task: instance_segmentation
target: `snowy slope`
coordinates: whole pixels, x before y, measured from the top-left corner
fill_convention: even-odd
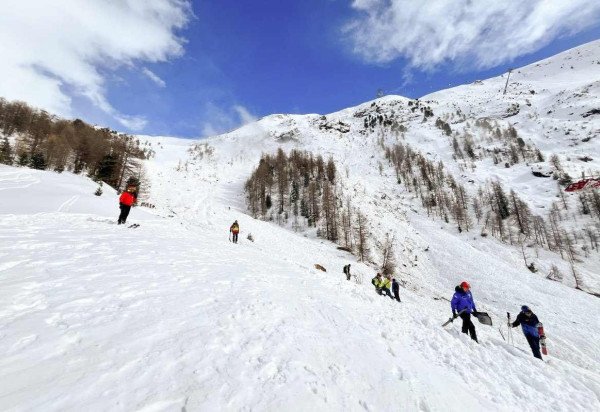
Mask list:
[[[363,119],[356,114],[374,110],[393,111],[410,126],[403,139],[433,158],[442,158],[465,181],[499,176],[508,184],[521,184],[531,200],[543,206],[554,195],[556,182],[541,183],[530,177],[530,169],[522,164],[507,170],[482,163],[470,174],[452,160],[448,142],[434,126],[408,108],[409,99],[390,96],[330,115],[272,115],[225,135],[195,142],[165,137],[148,137],[157,155],[145,163],[151,186],[149,200],[157,209],[134,208],[128,221],[142,223],[136,230],[115,225],[117,195],[106,188],[101,198],[93,195],[97,185],[79,176],[0,166],[0,353],[0,410],[136,410],[149,411],[260,410],[480,410],[501,411],[549,409],[559,411],[600,410],[600,299],[530,272],[523,265],[519,249],[472,233],[458,234],[445,224],[428,218],[410,194],[396,184],[393,169],[378,167],[385,162],[377,134],[361,134]],[[308,150],[336,158],[344,192],[371,218],[373,239],[392,231],[398,236],[402,304],[377,296],[368,284],[375,271],[332,245],[247,216],[242,187],[263,152],[273,153],[278,147]],[[528,124],[528,135],[545,151],[561,150],[565,157],[585,152],[598,160],[597,138],[568,147],[549,123],[562,120],[530,117],[525,110],[549,111],[557,94],[598,82],[598,74],[584,63],[600,57],[600,41],[520,70],[536,88],[535,101],[510,119]],[[501,115],[509,105],[496,97],[502,78],[426,96],[437,115],[460,110],[476,117]],[[479,308],[492,314],[496,327],[478,326],[479,346],[460,332],[458,323],[444,329],[439,326],[450,316],[449,299],[456,283],[468,278]],[[504,342],[496,326],[504,324],[506,310],[515,313],[522,304],[529,304],[546,326],[550,354],[543,363],[533,358],[520,331],[514,329],[515,347]],[[590,130],[600,128],[597,118],[567,117],[560,124],[579,121],[570,136],[584,139]],[[555,60],[574,61],[581,54],[580,67],[560,85],[561,67]],[[574,97],[566,92],[582,111],[598,104],[598,93]],[[340,269],[348,262],[363,279],[362,285],[345,281]],[[591,288],[600,276],[593,260],[581,268]],[[227,229],[235,218],[241,225],[240,245],[227,240]],[[549,252],[539,251],[543,270],[553,261],[567,272],[567,264]],[[516,84],[506,99],[521,99]],[[327,274],[313,269],[317,262],[327,268]],[[581,165],[565,160],[565,165],[575,170]],[[245,239],[252,232],[254,243]]]
[[[372,210],[371,216],[381,228],[380,235],[406,222],[405,213],[416,205],[410,194],[395,186],[396,180],[385,159],[381,144],[407,143],[434,161],[443,161],[450,173],[474,195],[480,186],[491,180],[498,180],[508,189],[515,189],[537,215],[547,216],[552,202],[557,201],[558,186],[556,180],[532,176],[532,170],[548,171],[551,167],[548,159],[554,154],[558,154],[565,170],[575,178],[600,172],[600,115],[582,116],[594,108],[600,108],[600,69],[600,40],[512,72],[507,94],[502,95],[506,77],[495,78],[425,96],[419,104],[431,107],[437,117],[447,119],[455,132],[470,132],[478,146],[491,149],[499,145],[486,142],[485,133],[473,125],[477,119],[489,119],[502,127],[516,126],[523,141],[540,149],[547,161],[533,164],[522,162],[505,169],[504,164],[494,165],[490,157],[469,164],[454,159],[450,139],[434,126],[434,120],[423,122],[423,115],[408,98],[389,96],[329,115],[272,115],[227,134],[202,141],[191,155],[179,145],[179,161],[188,163],[186,178],[220,181],[217,190],[226,190],[221,196],[229,205],[245,209],[241,194],[244,181],[256,166],[262,153],[274,153],[277,148],[308,150],[326,157],[333,156],[344,178],[344,192],[353,194],[361,206]],[[365,116],[387,114],[396,119],[408,129],[401,137],[381,133],[377,130],[365,132],[363,122]],[[596,253],[577,266],[589,292],[600,294],[600,257]],[[568,274],[568,266],[557,256],[547,255],[535,262],[546,275],[553,263]],[[194,190],[189,191],[190,199],[176,190],[175,197],[163,192],[158,197],[171,204],[175,201],[193,210]],[[577,209],[577,194],[568,196],[573,212]],[[224,166],[230,173],[228,179],[221,173]],[[519,108],[518,113],[510,112],[517,103]],[[398,201],[404,202],[406,207],[397,208]],[[567,278],[565,284],[573,283]]]
[[[27,214],[61,212],[103,214],[109,204],[114,205],[118,200],[116,192],[108,186],[103,186],[103,196],[93,196],[99,185],[86,178],[68,173],[62,175],[24,168],[11,168],[2,166],[2,186],[1,190],[2,200],[0,207],[0,214]],[[36,197],[29,196],[30,192],[37,193]]]
[[[470,118],[483,118],[502,119],[516,126],[526,142],[532,142],[541,149],[544,154],[559,154],[568,172],[577,179],[584,171],[589,177],[590,171],[600,171],[600,115],[586,115],[591,109],[600,109],[600,39],[547,59],[513,71],[510,76],[506,95],[502,95],[506,82],[506,75],[434,93],[423,97],[425,101],[431,102],[434,109],[438,108],[443,112],[450,113],[459,109]],[[530,178],[529,167],[521,166],[514,170],[497,167],[493,172],[504,182],[516,182],[522,193],[529,194],[531,202],[546,200],[545,192],[555,194],[555,183],[552,179],[544,180]],[[579,159],[589,155],[593,160],[586,162]],[[478,172],[472,176],[482,178],[482,174]],[[511,115],[515,107],[518,107],[518,113]]]
[[[597,337],[598,325],[590,325],[590,313],[597,313],[597,299],[554,283],[541,292],[536,276],[521,282],[521,291],[502,286],[508,279],[487,278],[484,274],[473,280],[481,308],[493,311],[499,302],[515,309],[525,295],[548,325],[553,355],[545,364],[530,357],[523,338],[515,331],[517,348],[505,344],[496,330],[479,327],[481,345],[474,344],[454,327],[449,332],[439,326],[449,313],[447,301],[437,301],[424,291],[402,291],[402,305],[375,295],[369,286],[346,282],[337,270],[351,258],[325,242],[315,242],[272,225],[247,218],[221,207],[219,213],[211,213],[217,201],[203,198],[207,221],[157,217],[143,221],[137,230],[109,224],[104,214],[67,212],[2,215],[1,319],[0,346],[5,355],[0,362],[0,404],[3,410],[310,410],[389,410],[398,407],[408,410],[537,410],[541,401],[552,410],[583,409],[600,404],[600,377],[598,373],[598,348],[589,335]],[[483,270],[482,255],[459,244],[449,251],[471,274]],[[226,226],[237,217],[245,234],[251,232],[257,241],[232,245],[226,238]],[[484,254],[485,266],[501,267],[512,280],[523,275]],[[15,168],[0,168],[2,188],[14,185]],[[22,189],[22,200],[43,201],[43,191]],[[440,255],[438,274],[457,269]],[[589,325],[588,333],[573,333],[572,322]],[[370,269],[355,263],[355,270],[369,277]],[[70,178],[49,173],[48,183]],[[329,269],[327,274],[315,270],[312,265],[317,262]],[[130,221],[139,221],[142,211],[133,209]],[[558,307],[570,307],[569,322]],[[501,289],[496,293],[482,293],[491,286]],[[559,305],[552,311],[547,294]],[[439,244],[456,244],[440,237]]]

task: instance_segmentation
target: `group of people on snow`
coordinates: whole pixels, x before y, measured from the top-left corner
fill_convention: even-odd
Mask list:
[[[393,278],[389,275],[382,276],[381,273],[377,273],[371,282],[379,295],[385,295],[399,302],[401,302],[399,295],[399,283]],[[390,285],[392,290],[390,292]]]
[[[471,285],[464,280],[461,284],[455,287],[454,294],[450,302],[452,311],[452,319],[462,318],[462,332],[468,335],[476,342],[478,341],[475,325],[472,320],[472,316],[478,318],[482,315],[477,310],[471,291]],[[507,326],[510,328],[521,326],[524,334],[535,357],[541,359],[540,342],[541,338],[538,327],[540,323],[537,317],[528,306],[521,306],[521,311],[514,322],[508,322]],[[383,276],[378,272],[371,282],[379,295],[386,296],[401,302],[399,295],[399,283],[389,275]],[[347,280],[350,280],[350,266],[349,264],[344,267],[344,272],[347,276]]]
[[[138,195],[137,187],[133,185],[129,185],[125,191],[123,191],[119,198],[119,203],[120,213],[118,219],[118,224],[121,225],[126,223],[129,214],[132,206],[136,203]],[[231,225],[229,230],[232,236],[230,240],[234,243],[238,243],[238,237],[240,230],[239,224],[236,219],[232,225]]]
[[[469,335],[475,342],[478,342],[475,326],[470,316],[478,317],[479,313],[476,308],[474,300],[470,290],[471,288],[468,282],[464,281],[455,288],[455,292],[451,301],[452,314],[454,319],[458,317],[462,318],[462,332]],[[542,359],[540,348],[540,337],[538,326],[540,323],[537,317],[527,305],[521,306],[521,311],[514,322],[508,321],[507,325],[510,329],[520,325],[535,358]]]
[[[474,341],[478,342],[475,325],[470,316],[478,317],[479,315],[468,282],[464,281],[456,287],[451,301],[452,319],[462,318],[462,332],[470,336]],[[527,305],[521,306],[521,311],[514,322],[508,322],[507,326],[511,329],[520,325],[535,358],[542,359],[540,348],[540,336],[538,327],[540,323],[537,317]],[[399,294],[399,283],[389,275],[382,276],[380,272],[370,281],[378,294],[387,296],[394,300],[401,302]],[[131,208],[137,199],[137,191],[135,186],[129,186],[120,196],[119,201],[120,213],[117,224],[125,224]],[[232,242],[237,244],[240,230],[239,224],[236,219],[229,229]],[[342,268],[347,280],[351,281],[350,263]]]

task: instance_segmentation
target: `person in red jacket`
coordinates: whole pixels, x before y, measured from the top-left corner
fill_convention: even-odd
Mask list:
[[[122,193],[119,199],[119,206],[121,211],[118,220],[118,224],[125,224],[129,213],[132,206],[136,200],[136,196],[135,187],[129,186],[126,191]]]

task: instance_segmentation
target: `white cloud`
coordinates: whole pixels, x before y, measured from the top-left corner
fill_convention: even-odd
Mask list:
[[[120,67],[133,67],[142,62],[162,62],[182,54],[184,41],[175,32],[185,26],[191,14],[191,6],[187,0],[54,0],[50,1],[30,0],[20,0],[3,7],[0,19],[0,95],[10,100],[19,99],[63,116],[73,116],[72,98],[76,95],[86,97],[95,106],[116,119],[125,126],[132,129],[143,127],[145,123],[144,118],[119,113],[106,98],[106,74]]]
[[[166,87],[166,82],[153,72],[147,68],[144,67],[142,70],[142,73],[151,80],[157,85],[162,88]]]
[[[227,132],[254,121],[258,118],[251,114],[248,109],[243,106],[236,104],[226,109],[224,109],[214,104],[210,103],[206,105],[204,112],[204,117],[210,119],[210,121],[205,122],[202,127],[202,136],[212,136]]]
[[[344,28],[352,43],[354,52],[371,62],[386,63],[401,57],[406,58],[412,67],[429,70],[445,62],[456,62],[461,69],[472,65],[478,68],[489,68],[523,55],[538,50],[560,36],[573,34],[597,24],[600,14],[600,2],[585,0],[505,0],[435,0],[425,1],[403,0],[354,0],[351,7],[360,12],[360,16]]]

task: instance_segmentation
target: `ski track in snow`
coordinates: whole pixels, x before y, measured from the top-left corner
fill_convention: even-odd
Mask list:
[[[0,190],[17,189],[25,189],[35,184],[39,183],[39,179],[34,178],[30,172],[29,174],[27,169],[18,169],[8,172],[3,173],[0,179]]]

